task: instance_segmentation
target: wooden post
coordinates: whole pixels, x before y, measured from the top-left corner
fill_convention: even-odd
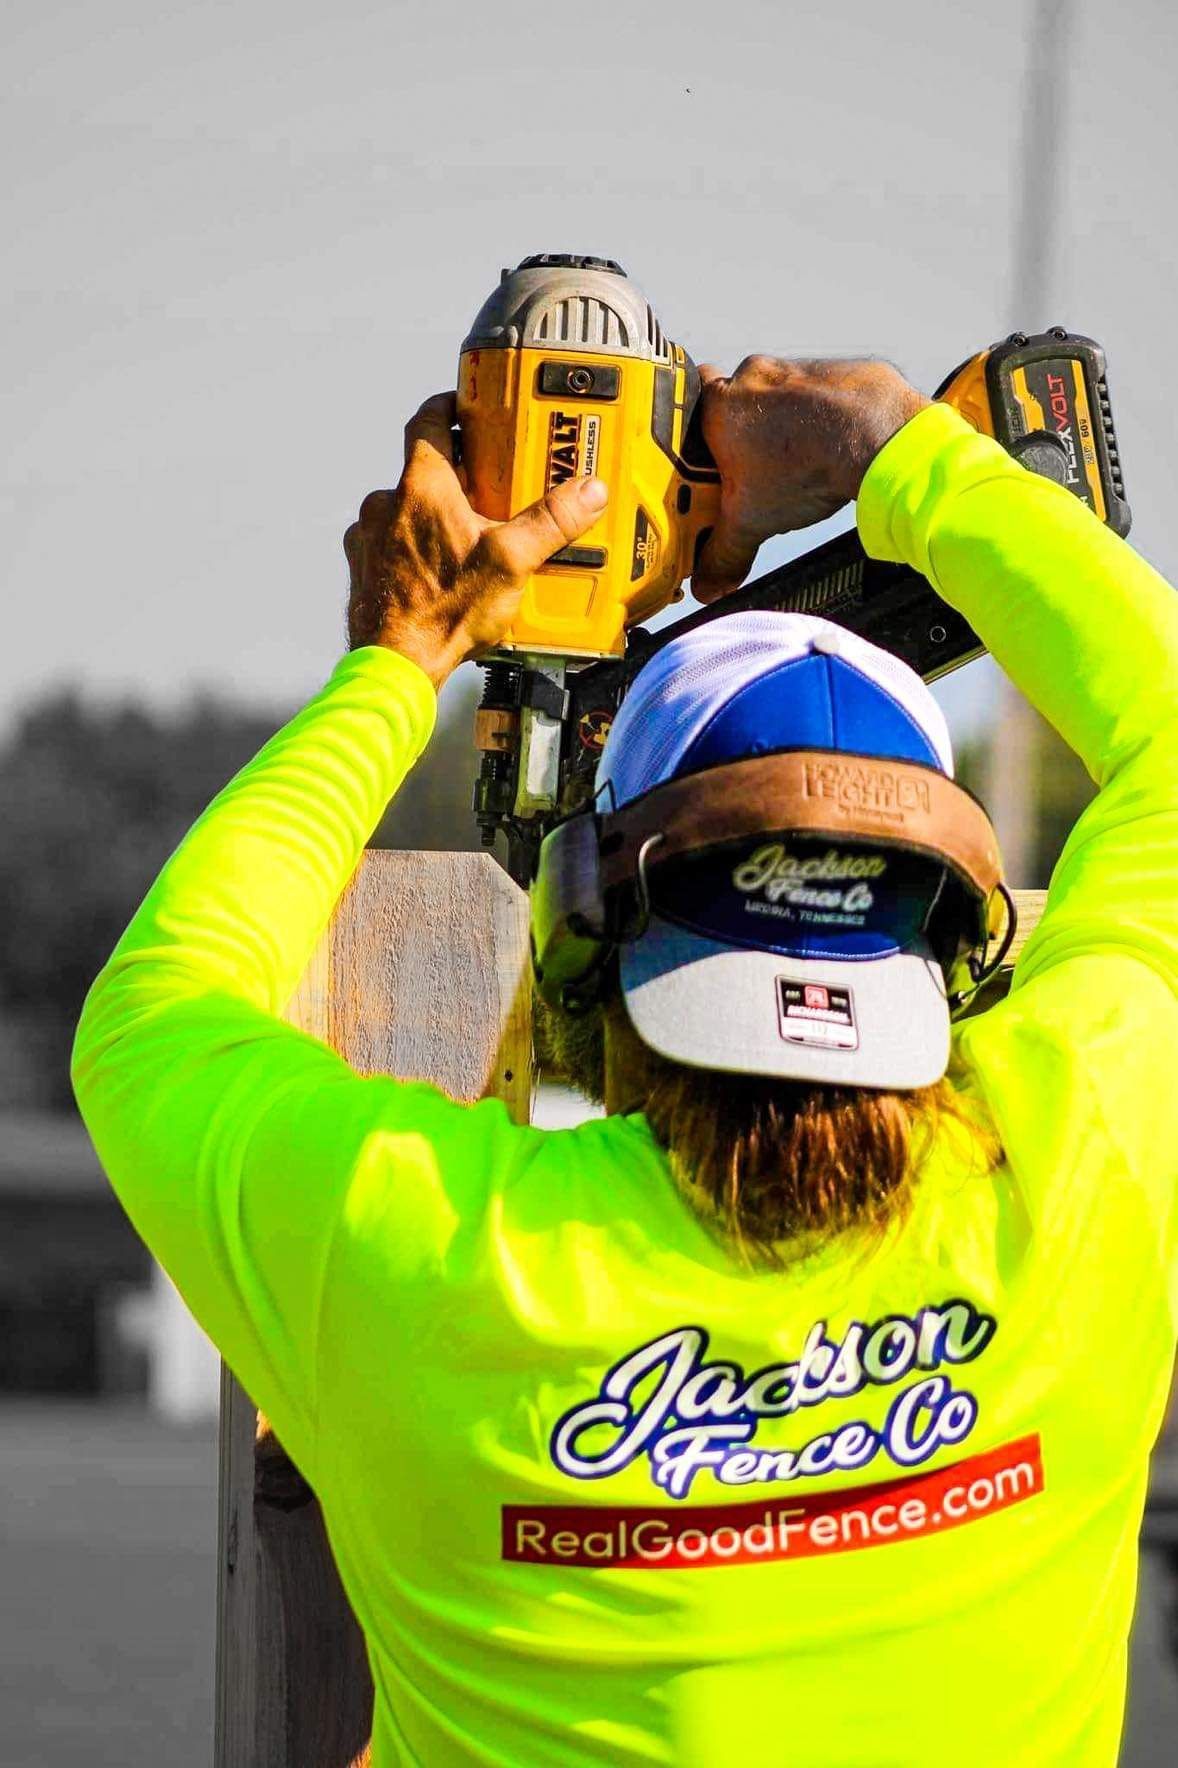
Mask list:
[[[288,1010],[291,1020],[339,1050],[360,1072],[431,1080],[457,1098],[501,1097],[521,1123],[529,1116],[532,1076],[527,897],[487,855],[369,851],[344,896]],[[362,1638],[340,1585],[315,1496],[231,1373],[224,1369],[222,1385],[216,1737],[215,1768],[360,1768],[368,1759],[373,1690]],[[1018,950],[1040,917],[1045,891],[1016,892],[1020,915]]]
[[[1018,917],[1017,931],[1009,953],[1004,961],[1003,970],[1009,973],[1031,934],[1037,927],[1044,911],[1047,893],[1046,889],[1013,889],[1012,893]]]
[[[369,851],[346,892],[287,1012],[295,1024],[330,1043],[361,1072],[431,1080],[456,1098],[502,1097],[518,1122],[528,1120],[532,1083],[527,898],[488,855]],[[373,1694],[363,1640],[338,1579],[315,1496],[229,1370],[222,1380],[215,1768],[357,1768],[368,1759]]]

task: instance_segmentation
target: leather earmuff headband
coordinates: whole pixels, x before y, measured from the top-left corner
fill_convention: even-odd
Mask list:
[[[641,854],[648,869],[742,839],[779,832],[889,847],[925,857],[949,868],[972,893],[987,902],[1003,877],[997,839],[983,807],[966,791],[934,767],[842,751],[793,750],[723,764],[663,783],[600,819],[599,844],[602,890],[607,894],[637,880]]]

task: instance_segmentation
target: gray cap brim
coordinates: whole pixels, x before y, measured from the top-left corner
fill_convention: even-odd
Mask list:
[[[642,1041],[664,1056],[696,1067],[878,1089],[911,1089],[934,1083],[944,1075],[949,1058],[950,1020],[943,974],[924,941],[895,956],[857,961],[801,960],[760,950],[742,949],[703,938],[655,916],[640,939],[621,948],[621,982],[628,1015]]]

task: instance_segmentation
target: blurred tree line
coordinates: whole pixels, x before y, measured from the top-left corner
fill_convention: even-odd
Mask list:
[[[1033,797],[1033,824],[1035,832],[1035,849],[1029,878],[1017,882],[1036,888],[1046,886],[1064,844],[1078,816],[1095,794],[1095,787],[1078,756],[1064,744],[1052,727],[1034,709],[1029,709],[1033,725],[1031,748],[1036,768],[1027,786]],[[955,751],[956,778],[985,803],[988,753],[986,740],[975,740],[957,744]]]
[[[290,715],[290,711],[249,709],[204,698],[168,715],[133,705],[101,708],[66,690],[42,699],[21,716],[0,751],[0,1108],[71,1110],[68,1063],[74,1028],[87,990],[164,861],[209,801]],[[396,848],[457,849],[479,845],[470,806],[476,762],[471,736],[479,686],[477,673],[467,669],[446,686],[435,739],[382,821],[372,844]]]
[[[45,698],[25,712],[0,751],[0,1108],[69,1109],[68,1056],[84,994],[159,868],[209,800],[290,714],[277,710],[265,712],[205,699],[167,715],[138,706],[96,707],[69,690]],[[470,804],[476,764],[471,731],[480,682],[477,672],[466,668],[445,687],[434,741],[382,821],[373,839],[374,846],[452,850],[479,846]],[[1045,882],[1069,828],[1093,789],[1079,764],[1045,725],[1041,726],[1036,790],[1040,841],[1035,879]],[[959,776],[976,791],[982,776],[982,750],[967,745],[959,757]]]

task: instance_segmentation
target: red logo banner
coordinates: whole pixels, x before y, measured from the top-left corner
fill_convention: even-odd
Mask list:
[[[684,1507],[504,1506],[502,1513],[502,1559],[519,1563],[658,1570],[800,1558],[877,1546],[942,1532],[1010,1507],[1043,1491],[1043,1470],[1039,1435],[1032,1435],[937,1470],[858,1488],[732,1504]]]

